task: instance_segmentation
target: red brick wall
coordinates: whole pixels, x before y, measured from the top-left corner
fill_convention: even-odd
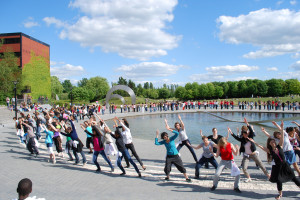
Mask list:
[[[20,52],[20,43],[16,44],[3,44],[3,45],[0,49],[0,53],[2,53],[7,50],[14,52]],[[20,38],[20,35],[17,35],[13,36],[0,36],[0,40],[6,38]],[[18,64],[20,67],[20,59],[18,59]]]

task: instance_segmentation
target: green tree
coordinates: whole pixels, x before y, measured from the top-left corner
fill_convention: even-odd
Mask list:
[[[206,84],[208,89],[207,97],[209,98],[213,98],[215,95],[215,87],[212,83],[208,83]]]
[[[181,100],[185,98],[185,95],[186,91],[185,87],[179,86],[178,86],[175,91],[175,97]]]
[[[97,76],[89,79],[85,87],[86,88],[92,92],[94,94],[92,98],[90,95],[90,100],[92,101],[99,100],[105,98],[106,95],[109,90],[109,85],[107,79],[99,76]]]
[[[257,90],[257,95],[263,97],[265,97],[267,95],[268,91],[268,86],[265,81],[260,80],[256,80]]]
[[[146,89],[146,90],[150,88],[149,86],[149,82],[145,82],[144,85],[144,89]]]
[[[223,87],[219,86],[215,86],[215,97],[217,98],[221,98],[224,94]]]
[[[151,81],[149,87],[150,89],[154,89],[153,84]]]
[[[237,97],[248,97],[248,92],[247,90],[248,88],[245,80],[241,80],[238,82],[238,86],[239,94]]]
[[[285,80],[285,82],[287,86],[287,94],[300,94],[300,82],[296,79],[289,79]]]
[[[128,85],[127,80],[122,77],[119,77],[118,84],[119,85]]]
[[[72,98],[75,100],[89,100],[90,98],[90,96],[89,91],[82,87],[74,87],[72,90]],[[71,95],[70,93],[69,96]]]
[[[233,82],[231,81],[228,82],[229,87],[228,94],[229,98],[233,98],[238,97],[239,93],[238,82],[234,81]]]
[[[193,82],[192,84],[193,98],[194,99],[199,99],[199,84],[197,82]]]
[[[267,80],[266,82],[268,86],[268,95],[271,96],[275,97],[276,96],[281,96],[283,93],[283,89],[282,80],[280,79],[269,79],[271,80]]]
[[[152,90],[150,89],[148,90],[149,96],[149,98],[156,99],[159,97],[158,91],[153,89]]]
[[[185,94],[184,99],[189,100],[190,100],[194,99],[193,90],[191,89],[187,89],[189,90],[186,90]]]
[[[83,79],[79,81],[77,85],[79,86],[77,87],[85,87],[87,83],[88,79],[87,78],[83,78]]]
[[[165,99],[169,98],[170,94],[170,92],[167,88],[163,87],[164,88],[160,88],[158,91],[159,95],[159,98]]]
[[[65,93],[69,93],[71,90],[73,86],[70,80],[64,80],[62,83],[63,88],[64,88],[63,92]]]
[[[198,87],[199,92],[197,93],[199,93],[199,97],[200,99],[204,99],[208,97],[208,91],[209,93],[208,88],[206,84],[203,84],[199,85],[199,89]]]
[[[57,93],[57,95],[58,95],[62,93],[64,88],[63,87],[61,83],[58,78],[59,77],[53,76],[51,76],[51,94],[52,98],[55,98]]]

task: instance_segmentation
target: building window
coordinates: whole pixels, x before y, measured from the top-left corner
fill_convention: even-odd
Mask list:
[[[3,40],[3,44],[13,44],[20,43],[20,38],[4,38]]]

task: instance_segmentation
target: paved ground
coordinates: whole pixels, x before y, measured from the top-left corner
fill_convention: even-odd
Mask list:
[[[253,179],[252,183],[244,183],[245,177],[242,175],[240,187],[242,193],[238,194],[233,191],[233,179],[230,175],[230,171],[224,171],[216,191],[212,192],[208,189],[212,186],[212,179],[215,171],[213,168],[200,170],[200,180],[193,179],[191,183],[186,183],[183,176],[173,167],[170,181],[164,181],[165,176],[163,171],[165,156],[165,148],[162,146],[155,146],[154,141],[134,139],[134,142],[137,152],[147,168],[142,174],[143,178],[138,178],[133,168],[126,169],[127,175],[123,177],[119,176],[120,170],[116,167],[115,173],[111,173],[109,167],[100,156],[98,160],[104,172],[97,174],[93,171],[97,168],[91,163],[91,155],[86,153],[89,163],[85,168],[81,165],[75,166],[63,159],[58,157],[56,165],[47,162],[48,157],[44,143],[42,143],[40,149],[42,155],[37,158],[31,157],[25,147],[18,143],[13,124],[11,120],[14,114],[9,112],[5,108],[0,108],[0,156],[1,160],[0,183],[0,199],[11,199],[17,197],[16,188],[20,179],[27,177],[33,181],[33,191],[32,196],[43,197],[49,200],[53,199],[57,200],[102,199],[273,199],[277,193],[276,184],[269,183],[261,171],[256,169],[254,163],[250,161],[249,171]],[[300,199],[300,189],[292,183],[286,183],[284,186],[284,199]],[[191,155],[184,146],[180,152],[189,175],[193,178],[194,172],[194,163]],[[79,131],[81,140],[85,141],[85,136],[82,131]],[[115,115],[104,115],[104,119],[112,118]],[[261,152],[262,161],[266,160],[265,153]],[[242,161],[240,156],[235,159],[238,164]],[[141,113],[130,113],[130,117]],[[269,171],[271,166],[264,162]],[[201,151],[198,151],[196,156],[200,157]],[[117,114],[117,116],[123,116],[129,114]],[[112,158],[113,162],[116,158]]]

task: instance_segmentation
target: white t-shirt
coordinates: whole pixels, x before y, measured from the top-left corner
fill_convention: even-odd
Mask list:
[[[179,139],[180,141],[184,141],[188,139],[188,137],[186,133],[185,129],[180,128],[179,133]]]

